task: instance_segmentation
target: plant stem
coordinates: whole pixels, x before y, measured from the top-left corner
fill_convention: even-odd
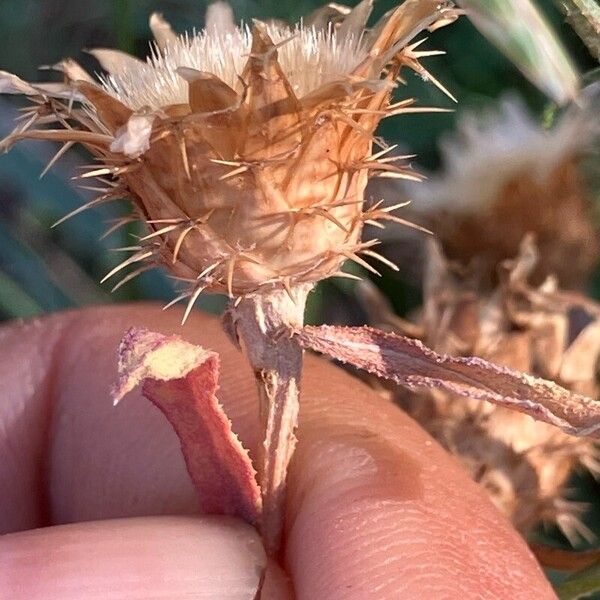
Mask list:
[[[594,0],[554,0],[565,15],[567,21],[573,28],[587,47],[596,60],[600,60],[600,5]]]
[[[295,430],[298,422],[299,394],[303,351],[289,333],[291,328],[302,327],[306,300],[312,285],[303,284],[291,289],[289,293],[282,289],[246,296],[229,313],[253,369],[258,388],[260,416],[265,435],[259,458],[258,473],[262,494],[263,508],[261,530],[267,552],[272,555],[276,554],[280,546],[284,512],[286,478],[288,466],[296,444]]]

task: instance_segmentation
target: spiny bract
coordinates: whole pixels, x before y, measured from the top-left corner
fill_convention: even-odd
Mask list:
[[[150,22],[156,42],[146,63],[118,51],[102,49],[92,51],[107,73],[96,82],[70,58],[54,66],[64,74],[64,83],[31,85],[8,73],[0,72],[0,92],[27,94],[35,103],[22,124],[5,141],[5,146],[24,137],[84,144],[102,164],[84,176],[107,178],[107,188],[90,206],[124,196],[133,199],[137,217],[145,222],[149,231],[133,249],[135,253],[106,277],[130,265],[139,266],[127,279],[155,264],[165,264],[175,276],[187,283],[188,312],[202,290],[225,292],[234,297],[263,290],[314,282],[339,273],[346,258],[373,269],[360,255],[386,261],[371,249],[376,240],[364,243],[360,240],[363,222],[396,219],[380,203],[364,208],[364,191],[369,176],[416,177],[407,167],[394,165],[387,146],[373,153],[374,131],[382,117],[425,109],[412,108],[413,99],[392,103],[391,95],[403,65],[434,81],[417,60],[438,52],[416,51],[417,43],[408,44],[421,30],[432,30],[454,20],[458,14],[450,2],[435,0],[408,0],[384,16],[371,30],[365,30],[373,0],[365,0],[351,10],[339,5],[327,5],[297,25],[255,22],[251,28],[235,26],[229,6],[219,2],[209,8],[206,29],[195,35],[176,36],[161,16],[153,15]],[[39,128],[47,123],[59,128]]]

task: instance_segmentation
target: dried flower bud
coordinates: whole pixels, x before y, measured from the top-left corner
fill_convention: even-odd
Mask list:
[[[410,176],[409,169],[378,160],[384,153],[373,153],[374,131],[382,117],[405,111],[413,99],[391,104],[390,96],[403,65],[426,74],[418,59],[429,54],[407,44],[419,31],[451,21],[455,14],[450,2],[435,0],[409,0],[385,16],[368,34],[364,30],[373,2],[365,0],[353,9],[326,7],[310,16],[305,26],[255,22],[251,29],[234,26],[229,7],[217,2],[208,13],[206,30],[196,35],[177,37],[163,18],[155,14],[150,21],[157,43],[146,63],[117,51],[103,49],[91,51],[108,73],[97,86],[72,63],[60,63],[67,81],[59,94],[74,94],[84,105],[72,111],[58,98],[7,74],[0,78],[3,91],[24,93],[50,109],[58,122],[72,121],[74,129],[33,129],[41,120],[36,110],[26,128],[17,129],[7,142],[26,137],[83,142],[106,166],[87,175],[113,176],[114,182],[96,203],[121,195],[130,196],[149,230],[132,256],[110,275],[131,264],[161,263],[190,285],[185,295],[193,302],[202,290],[225,292],[235,297],[262,290],[313,282],[338,273],[346,258],[365,264],[361,252],[378,257],[360,238],[364,221],[391,218],[388,212],[362,206],[368,177],[382,172],[397,177]]]
[[[381,151],[373,152],[375,129],[383,117],[412,110],[413,98],[391,104],[391,96],[403,66],[441,86],[418,61],[436,52],[416,50],[421,41],[409,44],[421,31],[446,25],[458,15],[448,0],[408,0],[384,16],[369,32],[365,30],[374,0],[364,0],[352,9],[332,4],[317,11],[305,23],[292,27],[276,22],[254,23],[252,29],[235,27],[230,8],[221,1],[210,6],[205,30],[194,36],[177,37],[162,16],[154,15],[149,23],[157,42],[146,63],[116,50],[98,49],[91,51],[107,73],[97,86],[72,60],[57,65],[67,81],[51,88],[31,85],[0,71],[0,91],[29,95],[37,105],[4,144],[27,137],[83,144],[104,164],[83,177],[110,177],[107,188],[90,206],[126,195],[149,230],[133,249],[135,253],[107,275],[106,279],[132,264],[142,264],[123,281],[159,262],[189,286],[177,300],[189,297],[184,322],[202,290],[228,293],[235,300],[229,312],[230,330],[244,344],[257,381],[265,436],[258,468],[263,510],[260,526],[268,553],[278,553],[282,530],[286,472],[295,444],[302,359],[300,344],[280,333],[302,324],[305,299],[315,281],[337,274],[347,258],[374,270],[359,254],[390,263],[370,248],[378,241],[361,242],[362,223],[398,219],[390,214],[394,207],[364,206],[364,192],[369,176],[416,177],[408,168],[391,163],[384,143]],[[46,123],[58,123],[59,129],[36,128]],[[243,465],[238,470],[246,484],[248,471]],[[194,419],[200,432],[204,422]],[[161,407],[164,398],[152,397]],[[174,423],[182,415],[171,413]]]

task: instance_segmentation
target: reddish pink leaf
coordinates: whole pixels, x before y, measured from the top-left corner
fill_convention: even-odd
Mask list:
[[[256,482],[254,469],[247,452],[231,429],[231,424],[215,396],[218,385],[219,361],[217,354],[186,342],[177,336],[168,336],[133,327],[125,335],[119,347],[119,381],[112,393],[116,403],[127,393],[141,383],[143,394],[163,412],[179,437],[188,471],[198,491],[205,512],[238,516],[253,524],[259,521],[261,507],[260,490]]]
[[[523,412],[537,419],[554,425],[571,434],[600,437],[600,402],[568,391],[553,382],[537,378],[506,368],[498,366],[477,357],[451,357],[438,354],[426,347],[420,341],[366,327],[307,326],[296,332],[298,341],[303,347],[327,354],[335,359],[412,389],[425,388],[439,388],[458,395],[488,401]]]

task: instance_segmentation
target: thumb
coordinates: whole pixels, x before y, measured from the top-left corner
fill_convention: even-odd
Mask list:
[[[128,600],[204,598],[218,600],[251,600],[255,598],[267,564],[267,558],[255,529],[234,519],[206,516],[202,517],[150,517],[99,521],[51,527],[6,535],[0,538],[0,588],[4,597],[14,600],[33,600],[94,598]],[[288,597],[282,577],[270,577],[271,598]]]

